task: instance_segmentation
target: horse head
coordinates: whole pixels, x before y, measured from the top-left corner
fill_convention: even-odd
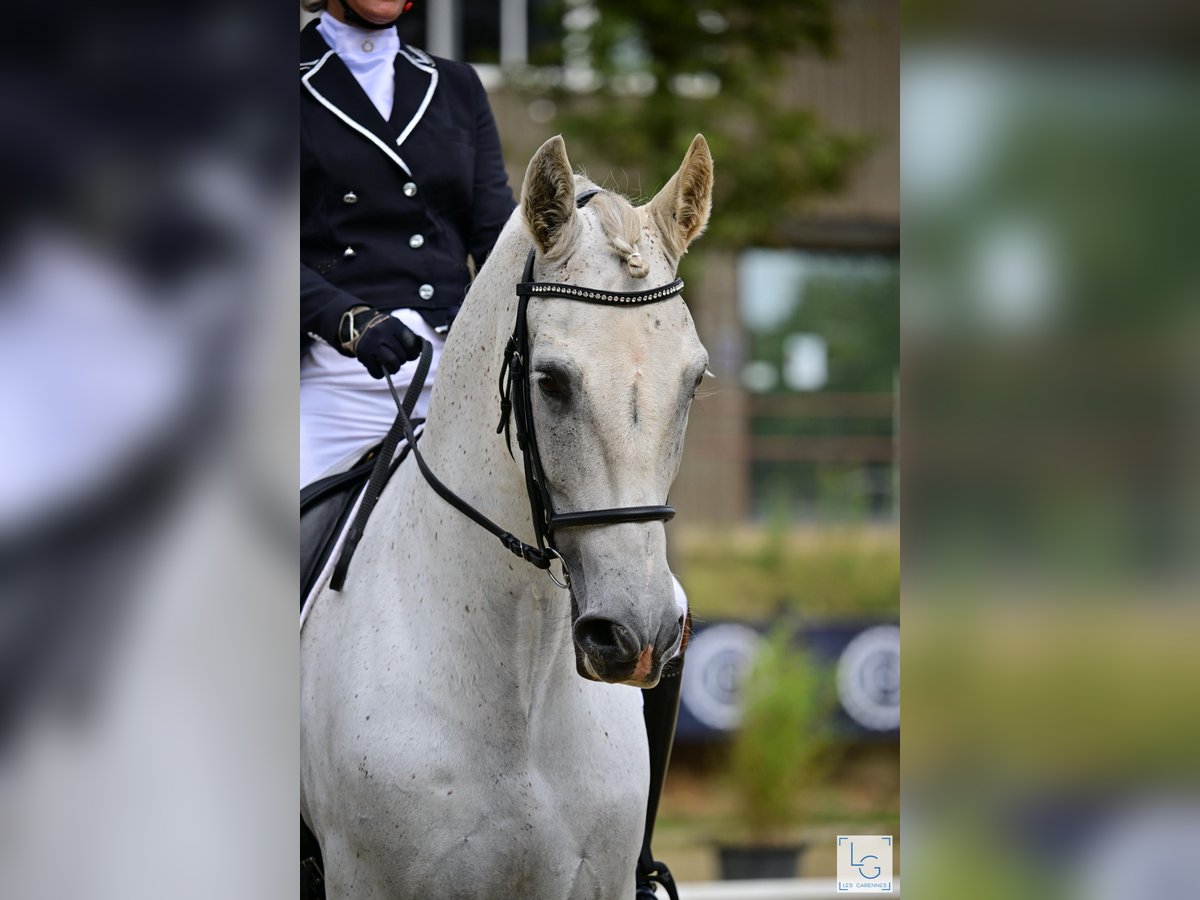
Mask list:
[[[664,504],[680,463],[689,409],[709,361],[683,297],[677,293],[660,301],[628,306],[575,302],[553,297],[531,297],[527,312],[531,408],[546,484],[554,509],[560,513]],[[576,206],[577,193],[591,184],[573,175],[562,138],[549,139],[531,159],[523,184],[521,212],[537,250],[536,280],[630,293],[673,281],[680,258],[708,223],[713,179],[712,158],[704,138],[697,134],[676,173],[652,201],[635,208],[622,196],[600,191],[582,209]],[[683,620],[676,605],[663,521],[642,521],[559,529],[554,536],[571,582],[573,634],[578,673],[588,679],[647,687],[658,683],[663,663],[677,652],[683,636]]]

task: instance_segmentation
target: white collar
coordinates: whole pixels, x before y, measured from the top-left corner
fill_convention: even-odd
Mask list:
[[[401,42],[396,27],[375,30],[361,28],[341,21],[330,15],[322,15],[318,21],[317,30],[334,51],[341,57],[352,57],[360,59],[381,58],[392,59],[401,50]]]

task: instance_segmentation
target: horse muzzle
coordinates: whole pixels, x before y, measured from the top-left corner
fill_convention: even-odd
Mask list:
[[[624,683],[643,688],[653,687],[658,682],[664,661],[670,658],[678,648],[682,637],[683,620],[665,624],[653,641],[644,638],[631,627],[604,617],[586,614],[579,617],[573,628],[577,671],[583,678],[610,683]]]

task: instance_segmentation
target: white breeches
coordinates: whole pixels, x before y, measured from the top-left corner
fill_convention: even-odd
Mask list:
[[[395,419],[396,409],[385,379],[373,379],[357,359],[344,356],[323,341],[317,339],[301,359],[300,378],[300,488],[322,476],[345,467],[383,437]],[[402,308],[392,313],[415,333],[433,344],[433,357],[425,385],[414,410],[414,417],[425,417],[444,341],[416,311]],[[417,361],[404,365],[392,379],[402,397],[416,371]]]

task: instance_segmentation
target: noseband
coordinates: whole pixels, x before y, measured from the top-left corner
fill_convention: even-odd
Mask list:
[[[563,559],[556,546],[555,529],[652,521],[669,521],[676,511],[666,504],[555,513],[537,444],[528,371],[530,356],[527,316],[528,301],[533,296],[615,306],[636,306],[663,301],[680,293],[685,285],[682,278],[646,291],[618,292],[567,284],[533,281],[536,248],[529,248],[521,282],[516,285],[518,305],[514,330],[507,344],[499,380],[501,417],[495,432],[504,433],[509,452],[513,455],[509,421],[515,423],[517,443],[522,453],[528,499],[536,546],[530,545],[502,529],[443,484],[429,468],[417,446],[409,416],[424,377],[432,350],[428,342],[424,342],[418,373],[402,403],[389,375],[386,380],[398,407],[397,419],[386,439],[329,585],[336,591],[342,588],[350,561],[369,516],[393,466],[391,461],[399,436],[403,434],[423,476],[438,495],[477,524],[497,537],[511,553],[546,571],[559,587],[570,588],[569,574],[563,565],[564,581],[559,581],[549,569],[554,558]],[[593,189],[576,196],[576,207],[583,207],[600,189]]]

